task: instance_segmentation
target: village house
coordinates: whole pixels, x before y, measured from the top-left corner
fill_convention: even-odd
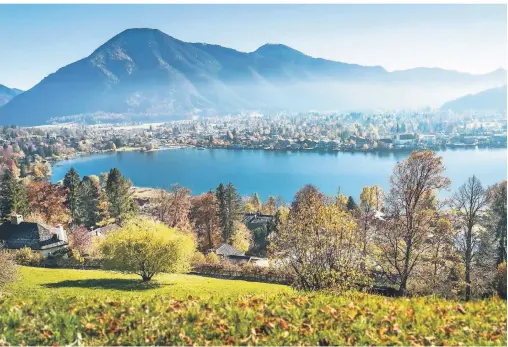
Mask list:
[[[27,247],[45,257],[57,251],[68,247],[68,241],[66,232],[61,225],[53,227],[34,222],[27,222],[23,221],[23,216],[19,215],[12,215],[9,220],[0,225],[0,240],[6,249],[19,249]]]
[[[229,261],[234,264],[245,264],[249,263],[258,266],[265,267],[269,266],[268,259],[250,256],[249,256],[228,244],[224,243],[221,246],[214,250],[212,250],[218,257]]]

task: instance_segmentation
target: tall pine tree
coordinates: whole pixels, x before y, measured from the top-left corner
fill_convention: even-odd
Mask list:
[[[26,187],[22,183],[17,180],[10,170],[6,170],[3,175],[0,186],[0,208],[2,216],[5,217],[13,213],[24,215],[28,215],[30,211],[30,207]]]
[[[79,186],[78,191],[78,202],[76,210],[77,214],[77,218],[81,224],[88,228],[96,226],[99,221],[99,210],[100,188],[97,182],[86,175]]]
[[[78,202],[80,181],[80,177],[76,170],[72,167],[66,174],[63,181],[63,185],[67,190],[67,200],[66,202],[70,212],[71,216],[73,222],[78,219]]]
[[[106,184],[106,192],[108,199],[110,216],[117,221],[122,221],[134,212],[134,204],[131,198],[131,191],[130,193],[131,182],[123,176],[117,168],[114,168],[110,170]]]
[[[235,233],[235,222],[241,221],[243,209],[242,200],[233,184],[231,182],[225,187],[221,182],[216,191],[216,195],[219,206],[219,217],[223,242],[230,244]]]

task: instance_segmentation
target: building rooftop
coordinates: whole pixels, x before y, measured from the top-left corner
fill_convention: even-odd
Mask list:
[[[6,247],[12,249],[16,249],[28,247],[34,250],[42,250],[62,246],[67,244],[67,242],[58,238],[58,229],[54,228],[38,223],[22,221],[17,224],[8,221],[0,225],[0,241],[5,242]]]

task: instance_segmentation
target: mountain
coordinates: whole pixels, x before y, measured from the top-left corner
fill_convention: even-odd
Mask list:
[[[356,109],[360,107],[403,107],[417,103],[441,102],[468,92],[506,83],[506,71],[491,75],[473,75],[436,69],[430,71],[418,69],[390,72],[379,66],[370,67],[315,58],[282,44],[265,44],[253,52],[246,53],[216,45],[183,42],[155,29],[128,29],[109,40],[85,58],[64,67],[43,79],[40,83],[17,97],[0,109],[0,124],[32,125],[79,120],[90,122],[118,120],[164,120],[206,115],[219,115],[246,110],[271,110],[286,109],[294,111],[340,109]],[[424,89],[414,86],[425,77]],[[454,90],[451,94],[444,90]]]
[[[473,110],[506,111],[507,109],[507,85],[497,88],[493,88],[474,94],[470,94],[448,102],[441,106],[441,110],[450,110],[457,112]]]
[[[17,95],[23,92],[24,91],[14,88],[9,88],[5,86],[0,84],[0,107],[4,105]]]

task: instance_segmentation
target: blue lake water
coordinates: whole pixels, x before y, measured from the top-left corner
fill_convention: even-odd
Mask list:
[[[265,199],[270,195],[281,196],[287,201],[291,201],[296,191],[306,184],[314,184],[327,194],[335,194],[340,186],[343,193],[357,198],[363,186],[378,184],[388,190],[389,177],[396,163],[410,154],[403,152],[359,152],[351,153],[285,152],[254,150],[199,149],[187,148],[147,152],[120,152],[85,156],[57,163],[53,168],[52,182],[63,179],[66,172],[73,166],[83,176],[108,172],[112,167],[116,167],[137,186],[163,188],[178,183],[189,188],[196,195],[216,188],[220,182],[232,182],[243,196],[258,192],[261,198]],[[507,148],[499,149],[460,149],[439,151],[439,155],[443,157],[447,175],[452,181],[452,191],[465,182],[470,175],[477,175],[485,186],[504,180],[507,176]],[[449,196],[450,192],[443,192],[441,196]]]

